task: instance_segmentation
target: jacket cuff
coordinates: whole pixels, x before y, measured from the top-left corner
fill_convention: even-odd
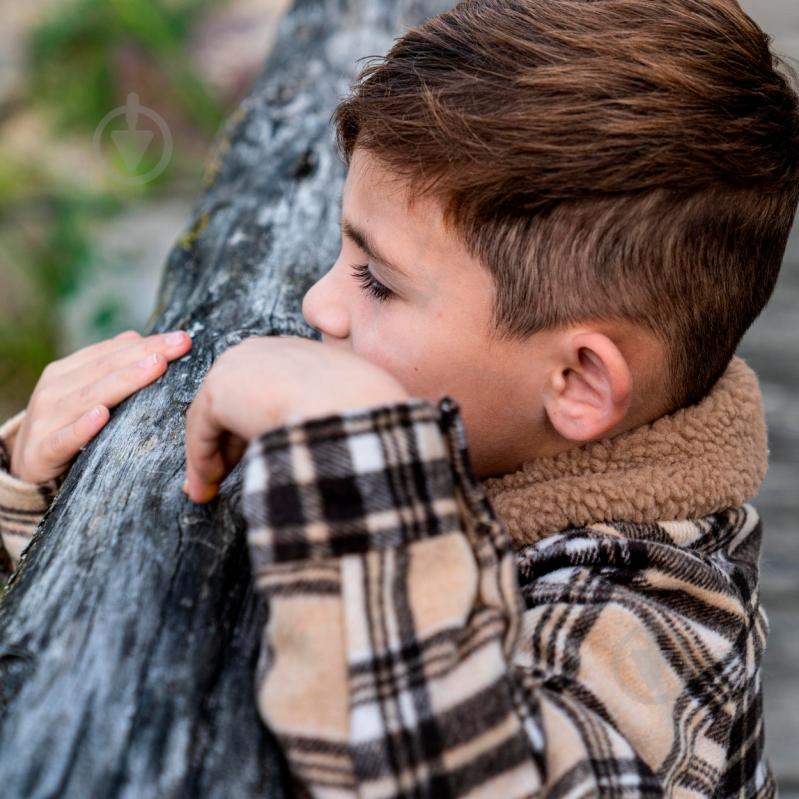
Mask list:
[[[66,473],[43,483],[31,483],[18,479],[10,474],[11,455],[16,437],[25,415],[24,410],[0,425],[0,552],[0,562],[4,559],[3,554],[11,558],[11,566],[16,566],[22,551],[27,545],[34,530],[41,518],[50,506],[66,478]]]
[[[455,492],[456,479],[446,426],[457,412],[457,404],[446,396],[437,403],[417,398],[290,423],[252,439],[243,457],[243,511],[246,518],[253,567],[258,569],[276,562],[329,558],[407,544],[414,541],[462,529]],[[449,408],[446,421],[441,409]]]
[[[31,483],[12,476],[10,472],[11,458],[16,438],[25,416],[27,410],[23,410],[3,423],[0,427],[0,505],[4,504],[2,500],[3,496],[26,499],[38,495],[41,499],[40,505],[47,509],[66,480],[67,472],[41,483]]]

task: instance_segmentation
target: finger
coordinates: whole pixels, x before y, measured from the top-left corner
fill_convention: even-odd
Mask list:
[[[49,370],[52,374],[57,375],[70,371],[81,364],[88,362],[107,352],[126,346],[130,343],[142,338],[136,330],[127,330],[111,338],[84,347],[49,364]]]
[[[163,355],[157,352],[150,354],[133,364],[115,371],[93,384],[88,384],[66,396],[59,405],[59,412],[67,418],[73,418],[83,412],[86,408],[99,404],[112,408],[136,392],[158,379],[167,370],[167,361]]]
[[[192,338],[184,331],[172,331],[168,333],[143,338],[129,345],[101,356],[85,365],[84,371],[94,373],[99,375],[108,374],[115,370],[131,365],[152,354],[159,352],[168,362],[186,354],[192,347]]]
[[[127,367],[133,367],[144,358],[158,352],[168,362],[183,356],[192,348],[192,338],[183,331],[175,331],[171,333],[148,337],[137,341],[121,342],[122,346],[99,356],[92,361],[84,362],[69,371],[62,373],[58,378],[59,389],[63,391],[78,391],[112,373]]]
[[[118,334],[111,339],[117,341],[122,340],[133,340],[141,338],[141,334],[134,330],[128,330]]]
[[[220,439],[226,429],[215,416],[210,398],[210,393],[201,389],[188,411],[186,419],[186,470],[187,476],[184,489],[191,499],[200,504],[206,503],[215,497],[218,490],[218,485],[226,476],[226,468],[220,447]]]
[[[119,336],[82,349],[50,365],[51,372],[59,381],[59,385],[65,380],[75,389],[87,376],[91,379],[99,373],[105,374],[125,364],[134,362],[150,352],[159,351],[169,358],[182,356],[191,347],[191,338],[183,331],[170,331],[170,333],[143,337],[132,331],[127,331]],[[174,340],[168,337],[172,334],[178,334]]]
[[[43,439],[40,445],[41,456],[47,467],[57,469],[66,465],[77,455],[81,448],[87,445],[107,423],[110,417],[110,412],[108,408],[98,405],[82,415],[74,422],[51,433]]]

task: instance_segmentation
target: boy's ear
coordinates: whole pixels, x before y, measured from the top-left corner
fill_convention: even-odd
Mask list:
[[[588,332],[574,335],[566,339],[560,362],[548,379],[544,395],[544,406],[551,424],[561,436],[572,441],[583,442],[601,438],[623,421],[630,407],[632,395],[632,375],[626,359],[612,340],[602,333]]]

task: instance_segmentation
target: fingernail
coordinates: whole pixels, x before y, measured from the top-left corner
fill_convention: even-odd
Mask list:
[[[143,368],[149,368],[159,363],[159,356],[156,352],[142,359],[139,363],[139,366]]]
[[[184,493],[188,493],[188,479],[186,479],[183,484],[182,489]]]
[[[172,332],[167,335],[165,339],[166,344],[171,347],[174,346],[178,346],[184,343],[186,338],[186,334],[182,332]]]

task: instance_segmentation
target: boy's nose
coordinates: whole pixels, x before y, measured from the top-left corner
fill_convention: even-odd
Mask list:
[[[349,326],[348,315],[342,302],[334,296],[329,273],[313,285],[305,294],[302,304],[302,313],[307,323],[321,332],[324,336],[335,339],[346,339],[349,334]]]

